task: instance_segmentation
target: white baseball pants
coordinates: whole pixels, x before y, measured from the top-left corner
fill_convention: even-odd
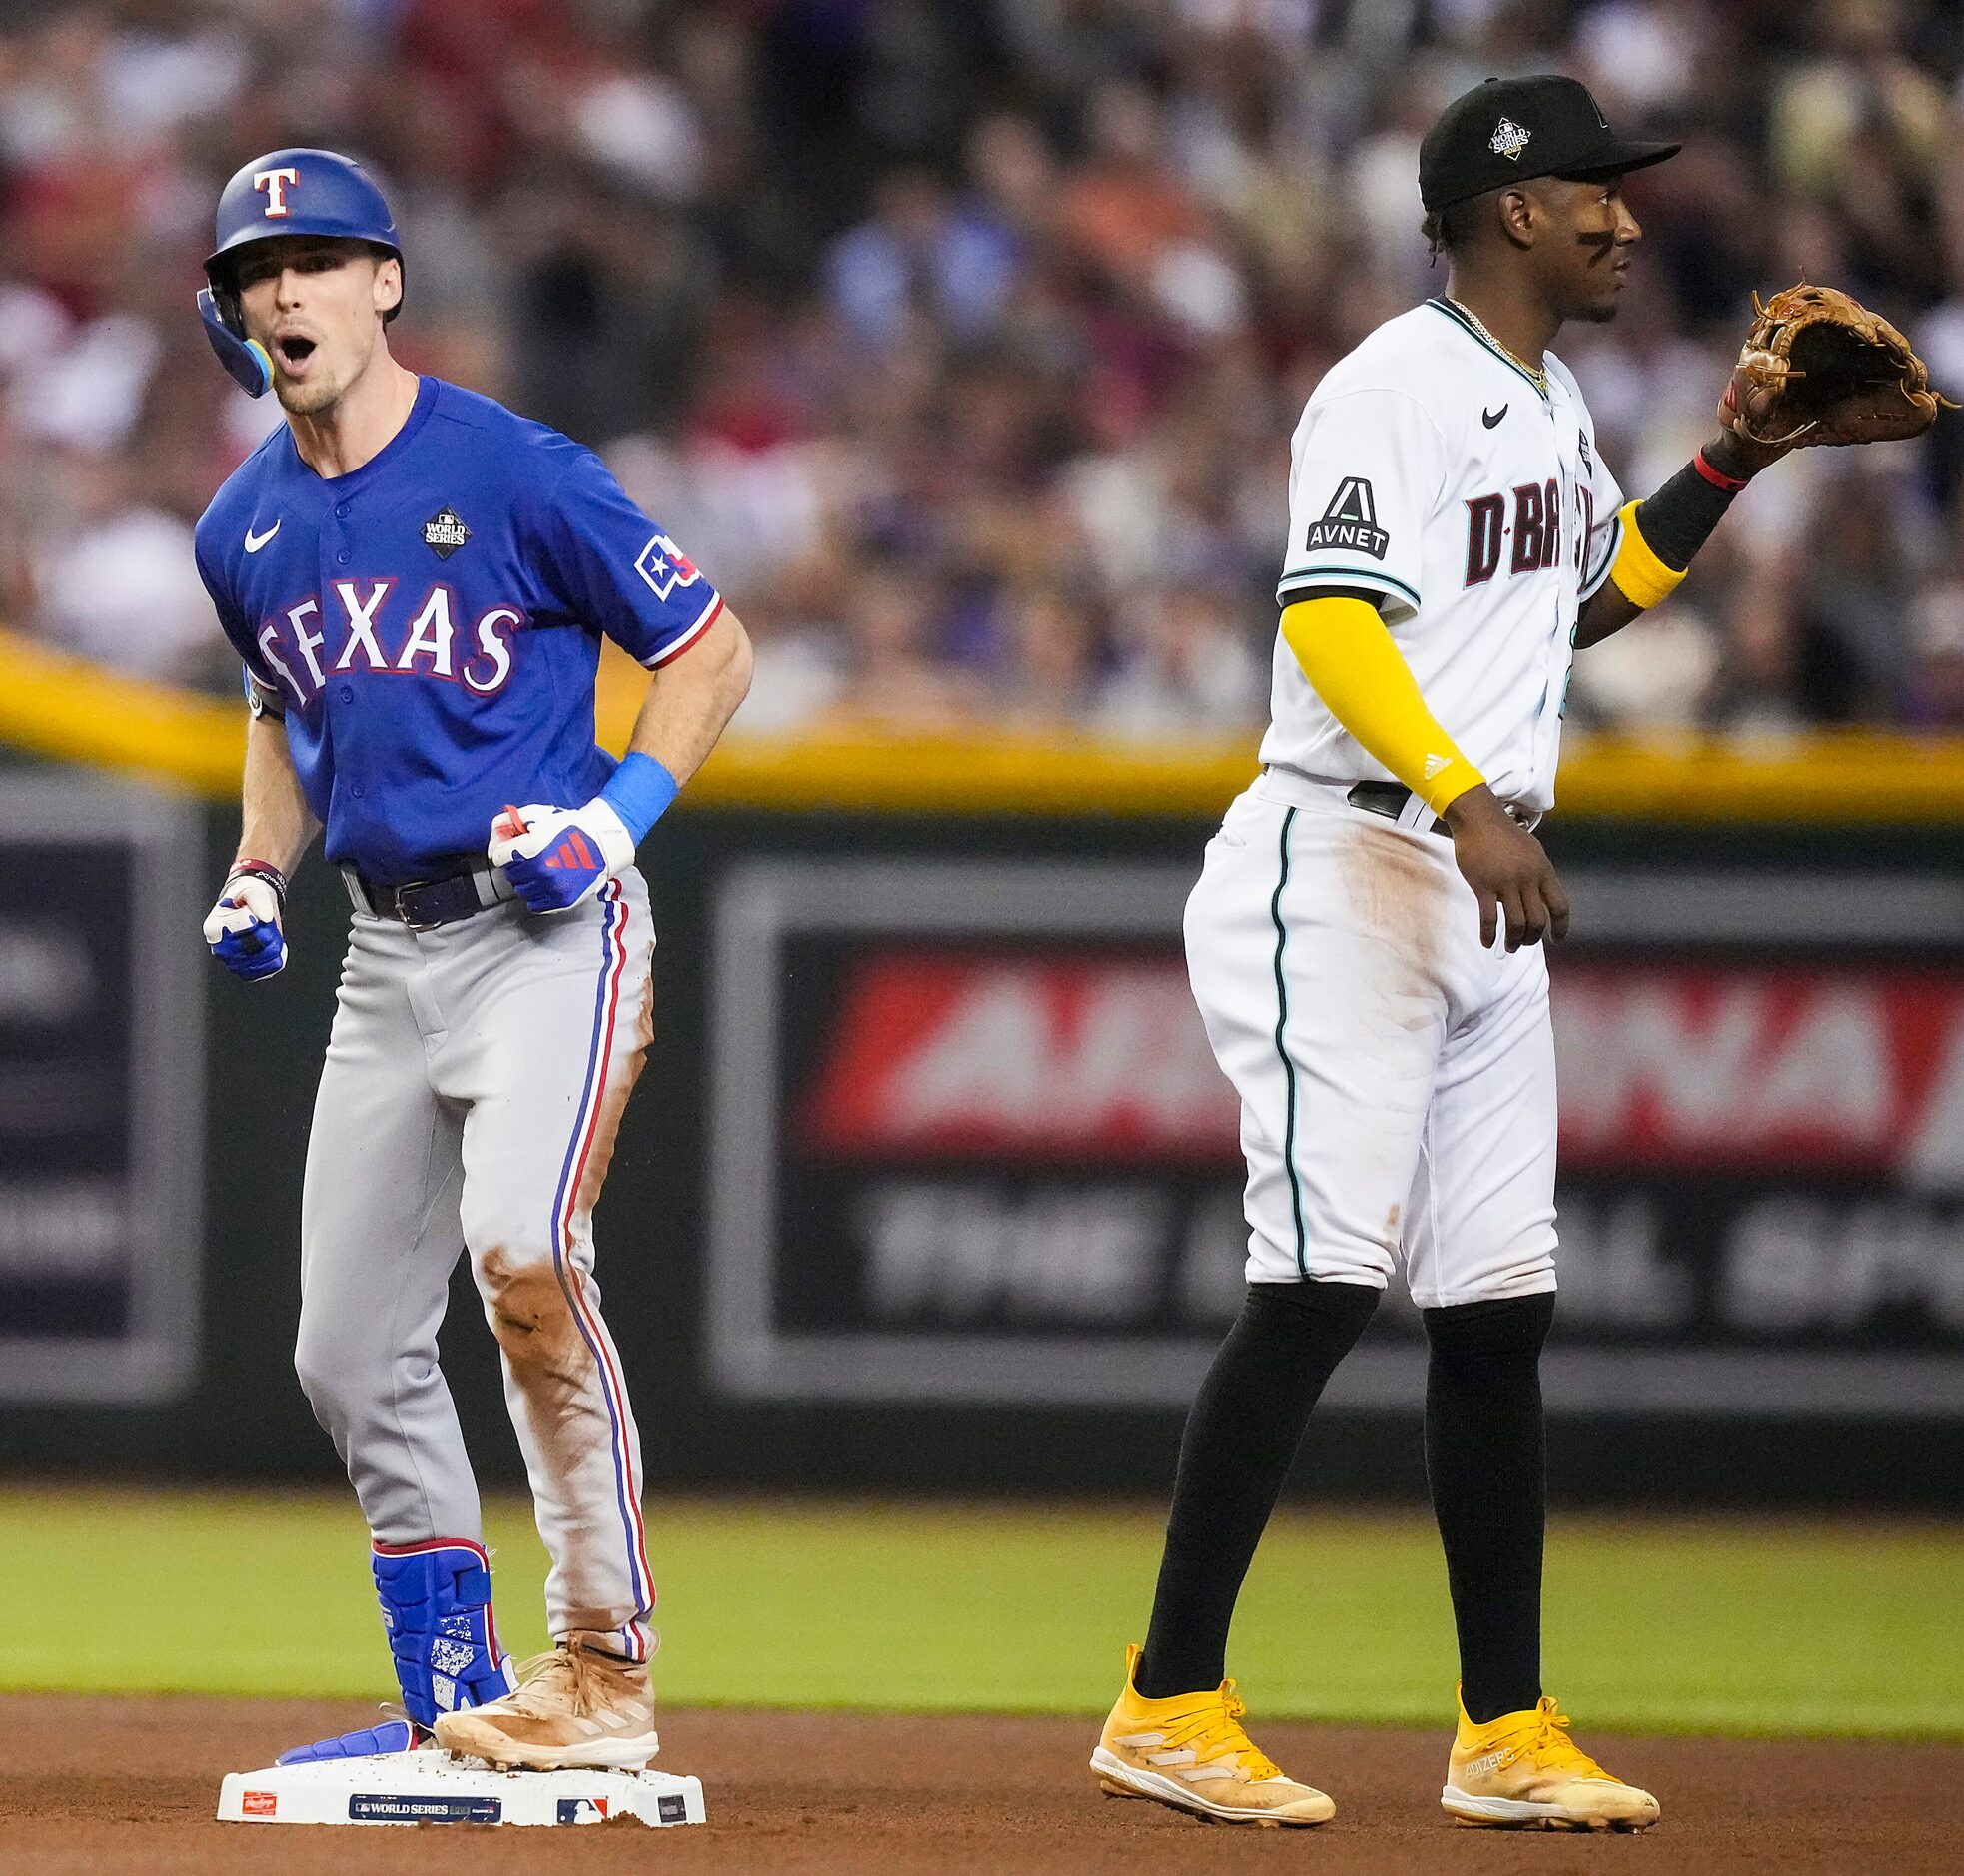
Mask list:
[[[1216,1055],[1240,1095],[1251,1282],[1327,1280],[1385,1287],[1402,1253],[1414,1303],[1431,1309],[1553,1289],[1556,1104],[1545,960],[1540,947],[1481,949],[1477,902],[1456,867],[1451,840],[1350,806],[1344,787],[1268,773],[1235,801],[1211,843],[1184,918],[1190,981]]]
[[[594,899],[561,915],[532,916],[515,900],[431,931],[355,914],[310,1140],[302,1218],[301,1312],[295,1363],[312,1406],[341,1452],[376,1540],[400,1544],[444,1537],[482,1540],[477,1486],[437,1348],[453,1268],[466,1251],[502,1359],[506,1398],[551,1566],[546,1585],[548,1631],[641,1660],[651,1651],[655,1590],[645,1555],[638,1434],[594,1280],[591,1219],[621,1116],[651,1037],[652,928],[645,882],[631,867]]]

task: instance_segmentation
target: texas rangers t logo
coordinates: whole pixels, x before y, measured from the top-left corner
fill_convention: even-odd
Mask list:
[[[267,202],[264,214],[266,218],[284,218],[292,213],[285,199],[286,186],[299,184],[299,171],[292,166],[254,172],[253,189],[266,192]]]

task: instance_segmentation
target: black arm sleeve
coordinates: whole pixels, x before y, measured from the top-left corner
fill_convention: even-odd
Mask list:
[[[1657,557],[1674,570],[1685,571],[1731,504],[1735,492],[1719,488],[1700,473],[1695,466],[1689,463],[1636,507],[1635,516],[1640,533]]]

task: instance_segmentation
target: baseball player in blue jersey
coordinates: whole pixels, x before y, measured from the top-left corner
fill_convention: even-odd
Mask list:
[[[197,564],[244,668],[250,712],[240,849],[204,931],[218,960],[247,980],[283,967],[285,881],[319,831],[355,910],[310,1142],[303,1207],[297,1372],[347,1466],[372,1532],[374,1572],[406,1717],[288,1754],[288,1760],[438,1745],[505,1767],[641,1767],[656,1748],[648,1670],[655,1591],[644,1548],[638,1435],[592,1270],[591,1214],[651,1031],[651,918],[634,849],[707,754],[747,690],[746,634],[710,584],[587,450],[483,398],[401,367],[385,334],[405,294],[402,247],[385,199],[359,166],[331,152],[291,148],[244,166],[222,193],[202,309],[219,359],[249,392],[274,391],[287,419],[222,487],[196,529]],[[496,1638],[476,1484],[436,1347],[452,1269],[466,1253],[485,1302],[550,1564],[545,1594],[552,1648],[517,1679]],[[593,745],[593,690],[602,634],[656,674],[620,763]]]

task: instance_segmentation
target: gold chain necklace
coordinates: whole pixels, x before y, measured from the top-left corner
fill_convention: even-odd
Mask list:
[[[1460,302],[1447,296],[1448,302],[1467,320],[1481,339],[1528,377],[1538,391],[1546,395],[1546,370],[1528,365],[1497,340],[1473,311]]]

